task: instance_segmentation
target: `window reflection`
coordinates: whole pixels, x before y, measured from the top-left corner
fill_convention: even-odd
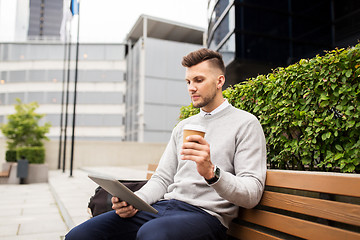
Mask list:
[[[212,13],[211,14],[208,19],[209,23],[208,31],[211,35],[212,29],[213,27],[225,10],[226,8],[229,4],[229,0],[220,0],[216,3],[216,1],[210,1],[209,3],[209,9],[212,9],[214,10],[208,12]],[[210,4],[213,5],[217,4],[216,5],[214,9],[212,8],[214,7],[210,7]]]
[[[221,43],[226,36],[235,29],[235,9],[233,5],[226,15],[222,20],[216,29],[213,34],[213,38],[211,39],[210,46],[211,49],[215,49],[218,44]]]
[[[222,54],[225,65],[227,65],[232,62],[235,58],[235,33],[233,33],[228,39],[221,47],[218,51]]]

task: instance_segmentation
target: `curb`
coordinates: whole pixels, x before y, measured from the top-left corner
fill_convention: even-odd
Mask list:
[[[74,221],[72,219],[69,213],[66,209],[64,205],[60,199],[60,198],[56,192],[54,187],[52,185],[50,180],[49,182],[50,190],[53,195],[58,206],[60,211],[60,213],[62,216],[66,225],[69,230],[75,227]]]

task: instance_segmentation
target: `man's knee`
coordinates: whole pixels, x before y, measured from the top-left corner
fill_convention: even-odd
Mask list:
[[[154,229],[148,226],[142,226],[137,233],[136,239],[139,240],[164,240],[171,239],[166,230],[167,229]]]
[[[177,236],[176,232],[179,228],[174,224],[165,224],[167,223],[161,220],[163,219],[155,219],[146,223],[142,226],[140,228],[137,233],[137,240],[160,240],[177,239],[176,236]]]

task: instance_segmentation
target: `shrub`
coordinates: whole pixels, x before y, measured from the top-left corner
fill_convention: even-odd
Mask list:
[[[17,161],[16,154],[16,150],[7,150],[6,153],[6,158],[5,156],[6,162],[15,162]]]
[[[327,53],[323,56],[317,56],[311,59],[302,59],[297,63],[284,68],[278,68],[268,75],[260,75],[225,90],[223,94],[233,106],[248,111],[258,117],[263,127],[267,142],[268,162],[271,168],[352,172],[360,173],[360,63],[360,43],[354,47],[346,49],[336,49]],[[195,113],[191,105],[181,109],[180,120]]]
[[[15,107],[16,112],[8,116],[8,123],[0,126],[1,131],[7,139],[7,146],[9,150],[6,153],[6,159],[8,159],[8,154],[10,154],[9,159],[14,162],[22,156],[25,156],[29,161],[29,163],[44,163],[45,159],[45,151],[43,148],[43,140],[48,140],[45,134],[49,132],[50,123],[46,123],[42,126],[39,126],[39,122],[43,117],[45,115],[36,113],[35,110],[40,106],[35,102],[27,104],[22,103],[20,99],[16,99],[17,103]]]
[[[1,131],[7,139],[8,149],[14,149],[18,147],[31,146],[43,146],[43,140],[48,140],[45,134],[49,132],[50,123],[46,123],[42,126],[39,126],[39,122],[44,116],[43,114],[39,114],[34,111],[40,106],[35,102],[27,104],[22,103],[20,99],[16,99],[17,103],[15,107],[16,112],[8,116],[8,123],[0,126]]]
[[[19,159],[23,158],[23,157],[29,161],[29,163],[41,164],[45,162],[45,148],[43,147],[20,147],[22,148],[17,148],[17,159]]]

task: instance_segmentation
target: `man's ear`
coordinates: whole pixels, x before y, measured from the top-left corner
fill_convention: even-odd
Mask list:
[[[217,82],[217,89],[221,89],[225,82],[225,76],[223,75],[219,75]]]

